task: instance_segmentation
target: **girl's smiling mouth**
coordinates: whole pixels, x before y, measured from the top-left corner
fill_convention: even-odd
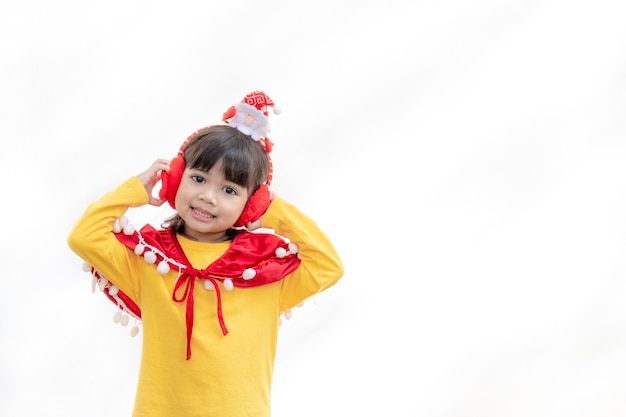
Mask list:
[[[192,207],[192,211],[196,217],[199,217],[203,219],[212,219],[216,217],[207,212],[202,210],[195,207]]]

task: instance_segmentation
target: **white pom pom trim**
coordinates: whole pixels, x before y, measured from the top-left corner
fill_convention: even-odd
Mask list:
[[[243,273],[242,276],[244,280],[249,280],[255,277],[256,276],[256,272],[255,270],[251,268],[247,268]]]
[[[150,251],[148,252],[147,252],[143,255],[144,259],[147,263],[152,264],[156,262],[157,257],[155,253]]]
[[[120,323],[120,322],[122,318],[122,314],[121,310],[117,310],[114,314],[113,319],[114,323]]]
[[[164,260],[158,263],[157,270],[161,275],[166,274],[170,271],[170,267],[167,261]]]

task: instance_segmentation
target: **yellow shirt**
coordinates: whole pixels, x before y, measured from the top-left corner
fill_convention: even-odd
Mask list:
[[[172,295],[177,272],[173,270],[163,275],[158,273],[154,264],[149,264],[117,240],[112,230],[112,224],[130,208],[147,204],[148,196],[140,181],[134,176],[90,206],[68,236],[68,244],[75,253],[95,268],[127,295],[141,308],[143,341],[141,362],[133,417],[170,417],[212,416],[223,417],[270,417],[270,395],[280,313],[335,284],[344,275],[341,261],[331,242],[312,220],[281,198],[274,199],[263,218],[262,227],[271,229],[298,245],[301,261],[299,267],[284,279],[270,284],[247,288],[236,287],[227,292],[220,281],[222,311],[228,334],[224,336],[218,323],[215,291],[205,289],[200,281],[195,286],[194,322],[191,343],[193,354],[190,360],[186,360],[186,339],[185,304],[173,302]],[[230,242],[211,244],[189,240],[179,235],[178,240],[193,268],[204,269],[228,250]]]

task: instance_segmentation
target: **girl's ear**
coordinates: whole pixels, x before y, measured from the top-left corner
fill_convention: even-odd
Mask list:
[[[169,172],[163,171],[161,175],[162,186],[159,192],[159,198],[168,202],[171,207],[175,209],[175,200],[185,167],[185,163],[182,156],[176,156],[170,163],[170,168]]]
[[[267,184],[263,184],[250,198],[240,217],[234,225],[236,227],[242,227],[249,223],[257,220],[265,213],[271,202],[271,193]]]

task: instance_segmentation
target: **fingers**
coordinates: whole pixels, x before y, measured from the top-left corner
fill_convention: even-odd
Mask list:
[[[166,159],[157,159],[150,167],[141,173],[137,175],[145,187],[153,186],[161,177],[161,172],[164,171],[169,172],[170,161]]]
[[[159,158],[152,163],[146,170],[139,174],[137,176],[148,193],[149,199],[148,205],[161,206],[165,201],[157,198],[152,195],[152,191],[156,185],[161,179],[161,175],[163,171],[169,172],[170,166],[170,160]]]
[[[160,199],[153,196],[150,196],[149,199],[148,204],[154,206],[158,207],[164,204],[166,200]]]
[[[152,164],[151,168],[155,169],[156,172],[163,171],[163,170],[169,172],[170,167],[170,163],[171,161],[167,159],[159,158]]]
[[[251,222],[249,222],[245,225],[248,230],[251,231],[261,228],[262,218],[263,216],[260,217],[260,218],[255,221]]]
[[[156,160],[152,163],[152,165],[145,171],[150,173],[151,174],[159,175],[160,177],[160,172],[163,171],[169,172],[170,166],[170,160],[169,160],[161,158]]]

